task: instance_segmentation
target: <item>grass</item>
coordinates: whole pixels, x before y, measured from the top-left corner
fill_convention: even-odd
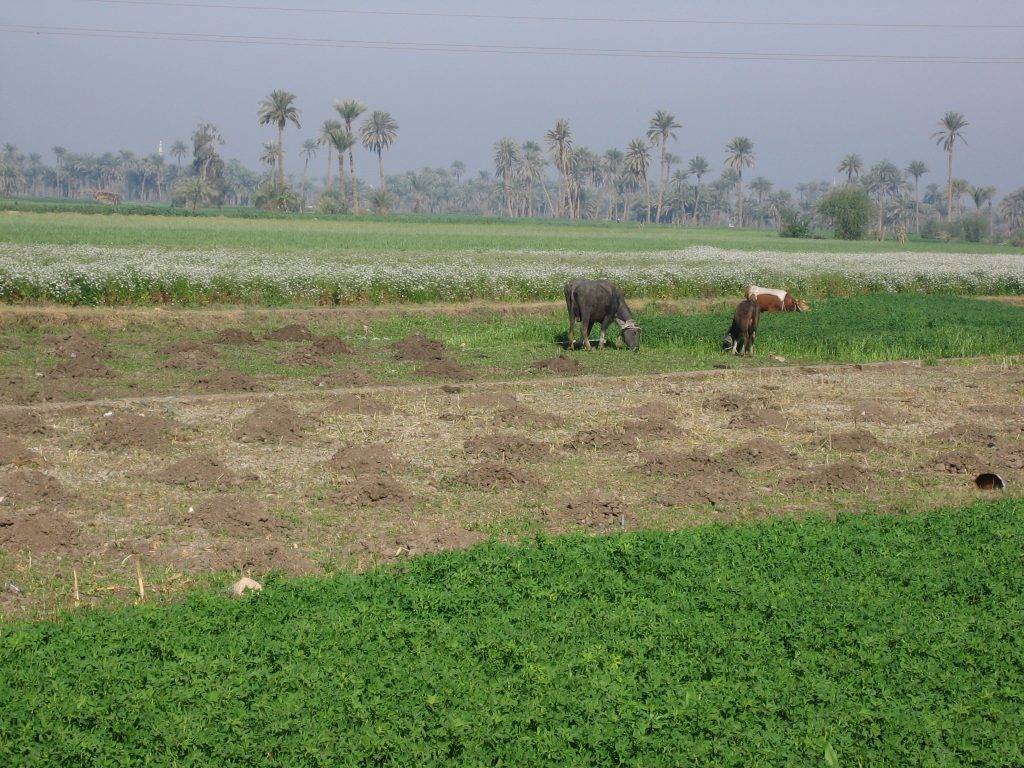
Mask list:
[[[234,602],[213,593],[196,593],[181,605],[69,613],[57,622],[3,624],[0,648],[0,763],[15,765],[194,765],[213,766],[584,765],[1017,765],[1024,761],[1024,644],[1019,629],[1024,621],[1024,504],[1016,500],[916,515],[861,515],[592,538],[542,539],[527,547],[484,545],[463,553],[426,557],[364,575],[269,583],[262,595]]]
[[[340,217],[327,219],[314,217],[244,219],[223,217],[92,215],[81,213],[18,213],[0,214],[0,241],[19,244],[88,245],[139,248],[184,249],[227,249],[278,254],[347,254],[553,251],[630,253],[678,250],[691,246],[705,245],[729,249],[845,253],[872,252],[1021,253],[1021,249],[1000,245],[928,242],[911,239],[905,247],[895,242],[785,239],[768,230],[647,226],[631,223],[485,219],[466,217]]]

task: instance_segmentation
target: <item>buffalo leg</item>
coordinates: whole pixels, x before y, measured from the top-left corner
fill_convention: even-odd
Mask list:
[[[575,339],[576,319],[570,312],[570,319],[569,328],[567,334],[567,350],[573,350],[575,345]]]
[[[581,318],[581,326],[583,334],[583,340],[584,348],[588,351],[592,350],[590,339],[593,323],[589,315],[583,315]]]
[[[600,330],[599,348],[603,349],[606,344],[606,336],[607,330],[610,325],[611,321],[610,319],[606,319],[601,323]]]

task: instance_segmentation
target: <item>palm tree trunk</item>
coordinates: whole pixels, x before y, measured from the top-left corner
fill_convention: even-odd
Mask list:
[[[884,195],[879,196],[879,211],[878,234],[878,240],[880,241],[884,240],[884,225],[885,203]]]
[[[354,155],[353,150],[350,146],[349,151],[349,160],[351,183],[352,190],[353,212],[357,214],[359,213],[359,204],[357,180],[354,168]]]
[[[328,144],[327,163],[327,167],[325,183],[325,191],[330,189],[331,185],[331,174],[333,162],[332,155],[333,151],[332,147]]]
[[[947,194],[947,221],[952,220],[952,201],[953,197],[952,186],[952,166],[953,154],[952,148],[947,152],[948,158]]]
[[[284,160],[283,137],[283,125],[279,125],[278,138],[278,185],[279,189],[283,189],[284,185]]]
[[[550,194],[542,177],[540,181],[545,198],[548,211],[550,216],[554,216],[555,213]]]
[[[382,159],[382,153],[378,150],[379,169],[380,183],[380,188],[382,192],[387,192]]]
[[[700,189],[700,179],[698,176],[697,182],[695,188],[695,195],[693,217],[693,222],[695,225],[698,224],[699,197]]]
[[[308,168],[309,162],[309,156],[307,153],[305,160],[303,173],[302,180],[302,191],[303,207],[305,207],[307,195],[306,189],[307,189]]]
[[[661,150],[661,162],[659,182],[659,189],[657,209],[656,222],[660,222],[662,213],[664,196],[664,190],[667,183],[666,152],[666,137],[662,135]]]
[[[338,157],[339,172],[338,183],[339,200],[344,202],[346,199],[346,190],[344,178],[344,167],[345,161],[344,154],[339,152]]]
[[[741,170],[738,175],[738,228],[743,228],[743,195],[742,172]]]
[[[920,220],[919,205],[920,201],[919,186],[919,177],[915,177],[915,233],[920,235]]]
[[[646,205],[646,215],[645,220],[648,225],[651,221],[650,211],[651,205],[651,200],[650,185],[649,180],[645,174],[644,183],[645,183]]]

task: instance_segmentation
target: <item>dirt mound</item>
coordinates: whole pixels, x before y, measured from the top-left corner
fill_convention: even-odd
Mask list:
[[[282,521],[268,513],[262,503],[250,497],[222,494],[207,498],[193,505],[183,517],[181,523],[197,526],[213,531],[224,532],[233,535],[264,535],[273,531],[286,527]]]
[[[44,337],[44,341],[48,344],[53,354],[61,358],[71,359],[78,358],[87,358],[97,359],[106,357],[108,354],[102,344],[77,332],[63,335],[52,334]]]
[[[197,454],[173,463],[153,475],[153,479],[161,483],[187,485],[208,488],[237,486],[243,482],[241,478],[233,472],[222,462],[211,454]]]
[[[627,435],[626,431],[620,426],[608,426],[582,429],[565,442],[564,448],[577,451],[584,450],[617,451],[636,449],[636,440]]]
[[[0,410],[0,434],[17,435],[23,436],[32,435],[40,436],[49,434],[51,430],[43,421],[39,414],[33,411],[11,410]]]
[[[244,573],[264,573],[275,571],[297,576],[312,573],[318,570],[312,560],[285,543],[272,541],[261,541],[234,545],[215,555],[212,566],[203,570],[231,570]]]
[[[782,487],[794,489],[810,489],[830,492],[863,490],[876,481],[876,476],[861,466],[849,463],[838,463],[816,469],[798,476],[790,478],[783,482]]]
[[[16,512],[0,512],[0,547],[12,552],[26,550],[36,553],[47,553],[74,550],[79,546],[79,528],[60,512],[44,509],[30,509]]]
[[[74,357],[63,359],[52,368],[49,373],[51,375],[78,378],[109,378],[113,376],[113,371],[98,359],[91,357]]]
[[[308,348],[302,348],[298,349],[290,349],[282,354],[277,359],[277,363],[288,366],[309,367],[329,368],[333,366],[335,362],[331,357],[322,354],[315,350]]]
[[[773,410],[771,399],[765,395],[748,396],[736,394],[725,394],[706,399],[702,404],[705,410],[729,413],[737,413],[741,411]]]
[[[268,341],[291,342],[309,341],[313,339],[313,334],[307,326],[300,324],[288,324],[265,334],[264,339]]]
[[[661,400],[638,403],[626,409],[625,413],[630,416],[640,419],[665,419],[674,420],[677,415],[676,409]]]
[[[557,415],[532,409],[514,402],[511,406],[506,407],[495,415],[494,422],[507,427],[526,427],[539,429],[556,428],[566,425],[565,419]]]
[[[341,371],[334,371],[316,379],[314,384],[319,387],[331,388],[360,387],[373,386],[376,382],[373,377],[363,371],[358,369],[349,368]]]
[[[234,439],[244,442],[279,442],[295,444],[301,441],[307,428],[307,419],[285,404],[276,402],[269,402],[258,408],[241,421],[233,434]]]
[[[794,460],[793,454],[778,443],[764,438],[755,438],[730,448],[719,455],[718,459],[726,465],[736,467],[755,467],[759,468],[784,466],[791,464]]]
[[[617,497],[595,492],[586,492],[580,496],[569,500],[553,515],[549,513],[548,518],[555,523],[566,522],[594,529],[605,530],[620,528],[627,523],[632,514],[627,504]]]
[[[391,347],[395,354],[395,359],[413,362],[423,362],[445,359],[446,349],[441,341],[427,337],[420,333],[415,333],[392,343]]]
[[[673,417],[663,414],[652,414],[653,415],[628,420],[623,422],[622,426],[628,436],[659,437],[668,437],[680,435],[680,429],[676,424]]]
[[[763,408],[758,409],[748,408],[738,413],[730,419],[728,424],[729,428],[756,430],[761,429],[786,429],[788,425],[786,417],[778,410]]]
[[[474,374],[470,369],[451,359],[444,358],[442,359],[431,359],[419,365],[415,371],[418,375],[457,381],[465,381],[473,378]]]
[[[414,498],[402,485],[392,478],[383,474],[364,474],[344,489],[343,495],[347,502],[362,506],[377,506],[381,505],[402,506],[409,504]]]
[[[951,452],[937,456],[924,464],[924,469],[954,474],[968,474],[980,467],[982,462],[976,455],[964,452]]]
[[[224,329],[216,334],[211,341],[217,344],[232,344],[236,345],[253,344],[259,343],[253,333],[249,330],[237,329]]]
[[[25,447],[21,442],[15,439],[6,440],[0,441],[0,467],[8,467],[37,466],[45,464],[41,456]]]
[[[503,407],[506,408],[515,408],[518,403],[517,399],[514,395],[506,393],[477,392],[465,395],[460,398],[461,406],[465,409],[490,409]]]
[[[241,372],[229,370],[220,370],[207,375],[197,378],[197,385],[211,392],[251,392],[259,390],[261,386],[257,380]]]
[[[898,425],[907,422],[906,415],[876,401],[861,401],[851,406],[849,412],[850,418],[856,423],[869,423],[881,425]]]
[[[200,350],[208,350],[214,354],[220,354],[207,344],[193,340],[179,340],[166,345],[159,350],[163,355],[172,355],[196,352]]]
[[[46,505],[57,504],[66,501],[69,497],[63,485],[56,478],[36,470],[19,470],[0,477],[0,503],[17,506]]]
[[[541,485],[539,480],[532,472],[503,463],[495,461],[485,461],[468,468],[455,478],[457,482],[481,490],[492,490],[513,487],[537,487]]]
[[[551,445],[531,440],[522,436],[511,434],[490,434],[471,437],[465,444],[465,451],[468,455],[503,461],[533,461],[552,458],[554,449]]]
[[[374,542],[373,549],[383,557],[395,557],[403,555],[415,555],[469,548],[485,540],[486,536],[480,532],[470,531],[453,525],[446,521],[415,521],[411,526],[386,537],[381,537]]]
[[[824,449],[845,452],[867,452],[881,448],[885,446],[869,432],[861,428],[846,432],[837,433],[823,439],[820,446]]]
[[[339,396],[326,405],[327,412],[336,413],[367,415],[376,415],[390,413],[393,409],[372,395],[366,394],[345,394]]]
[[[676,481],[670,488],[657,494],[655,498],[656,503],[667,507],[708,506],[718,509],[725,508],[748,501],[753,496],[749,486],[738,477],[711,476],[703,478],[688,478]]]
[[[214,366],[220,354],[214,347],[202,346],[195,349],[176,352],[169,354],[165,360],[160,364],[161,368],[173,370],[190,371],[198,371],[208,369]]]
[[[324,355],[332,355],[351,354],[355,351],[347,342],[336,336],[325,335],[316,337],[312,340],[310,347],[314,350]]]
[[[682,477],[697,475],[716,475],[724,473],[734,473],[734,469],[718,457],[714,457],[702,451],[695,451],[688,453],[684,453],[676,451],[664,451],[645,454],[643,462],[639,465],[638,470],[644,474],[652,474]]]
[[[158,416],[126,413],[100,418],[93,428],[87,444],[92,448],[103,449],[137,448],[148,450],[157,450],[167,447],[171,442],[178,426],[171,420]]]
[[[368,444],[364,445],[349,445],[338,450],[331,459],[326,462],[325,466],[333,471],[356,477],[369,474],[375,474],[386,475],[402,468],[403,463],[398,460],[390,448],[381,444]]]
[[[962,422],[932,434],[932,439],[941,442],[956,442],[974,445],[974,446],[992,448],[999,442],[999,433],[995,430],[975,422]]]
[[[570,358],[564,355],[559,355],[554,357],[544,359],[537,361],[533,364],[533,368],[539,371],[546,371],[550,373],[563,376],[577,375],[583,372],[583,367],[576,359]]]

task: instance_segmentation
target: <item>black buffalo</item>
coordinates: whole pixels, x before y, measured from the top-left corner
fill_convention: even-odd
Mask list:
[[[746,299],[737,305],[731,327],[723,342],[723,349],[730,351],[734,354],[753,355],[753,347],[761,310],[757,301],[753,299]]]
[[[583,345],[587,350],[591,350],[590,337],[592,326],[596,323],[600,323],[600,334],[599,347],[603,348],[606,342],[606,331],[613,321],[619,325],[624,342],[629,349],[636,351],[639,347],[641,330],[634,320],[622,293],[613,283],[607,280],[587,280],[581,279],[569,282],[565,287],[565,295],[567,310],[569,315],[568,348],[573,349],[575,342],[575,323],[579,321],[583,330]]]

